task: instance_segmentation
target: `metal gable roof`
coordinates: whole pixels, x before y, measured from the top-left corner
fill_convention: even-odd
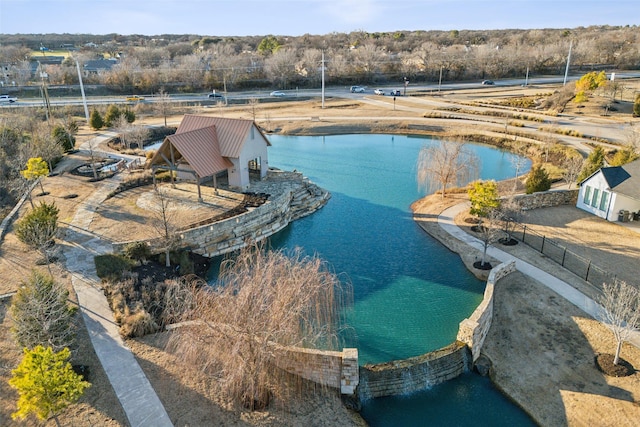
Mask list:
[[[217,134],[222,156],[233,158],[238,158],[252,127],[254,127],[267,146],[271,145],[264,135],[252,120],[244,119],[237,119],[191,115],[187,114],[183,119],[175,135],[206,127],[214,126]]]
[[[229,160],[221,155],[216,131],[214,126],[205,127],[187,132],[178,133],[166,137],[165,141],[152,160],[154,164],[156,159],[162,151],[168,158],[168,144],[172,144],[178,152],[180,157],[184,158],[200,177],[211,176],[218,172],[225,170],[233,165]]]

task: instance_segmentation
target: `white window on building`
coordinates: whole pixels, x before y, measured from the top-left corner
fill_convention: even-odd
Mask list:
[[[607,207],[607,204],[609,193],[603,190],[600,202],[599,209],[601,211],[606,211]]]
[[[598,206],[598,198],[600,190],[598,189],[594,189],[592,201],[591,199],[591,206],[595,208]]]
[[[590,203],[591,187],[589,186],[585,186],[584,196],[583,201],[584,204],[589,205]]]

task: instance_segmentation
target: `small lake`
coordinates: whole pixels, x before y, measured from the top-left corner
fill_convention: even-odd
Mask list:
[[[334,271],[353,283],[354,305],[347,314],[352,331],[344,336],[346,346],[359,348],[360,364],[375,363],[415,356],[450,344],[456,337],[459,322],[470,315],[482,299],[485,283],[478,280],[466,270],[459,257],[426,234],[412,219],[410,204],[425,195],[417,187],[415,166],[420,148],[434,141],[428,138],[393,135],[345,135],[309,137],[270,135],[269,166],[286,170],[299,170],[312,181],[331,192],[332,197],[326,206],[315,213],[295,222],[271,238],[271,246],[287,248],[302,247],[309,254],[316,254],[330,263]],[[496,390],[487,379],[473,374],[465,374],[458,379],[407,397],[373,399],[364,405],[363,416],[372,426],[465,425],[490,425],[494,426],[533,425],[527,416]],[[469,145],[481,160],[481,178],[498,180],[513,177],[515,173],[508,153],[487,146]]]

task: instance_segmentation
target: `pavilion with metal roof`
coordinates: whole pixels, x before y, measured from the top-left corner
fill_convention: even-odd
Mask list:
[[[158,169],[171,171],[172,179],[194,179],[198,185],[198,192],[200,198],[200,183],[212,178],[217,189],[217,176],[226,172],[230,187],[245,190],[250,187],[250,175],[254,174],[262,178],[266,176],[268,169],[267,149],[271,144],[253,120],[225,118],[194,115],[185,115],[175,134],[166,137],[148,165],[155,173]]]

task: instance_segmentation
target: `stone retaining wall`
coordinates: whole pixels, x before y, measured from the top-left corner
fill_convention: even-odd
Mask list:
[[[276,365],[286,371],[316,383],[338,389],[345,395],[353,395],[359,383],[358,352],[357,348],[345,348],[342,352],[299,348],[286,348],[279,351],[279,355],[276,359]]]
[[[394,361],[372,365],[366,365],[360,368],[360,382],[359,395],[362,400],[386,396],[407,394],[418,391],[454,378],[468,370],[469,350],[464,343],[456,341],[448,346],[438,350],[419,356],[398,361]]]
[[[492,269],[488,278],[484,294],[483,300],[469,318],[463,320],[460,324],[457,336],[457,340],[466,344],[471,349],[472,361],[475,362],[480,355],[483,343],[486,337],[492,322],[493,316],[493,301],[495,284],[502,278],[516,270],[515,261],[507,263],[503,263]]]
[[[514,199],[523,210],[528,210],[545,207],[550,207],[564,205],[576,205],[579,189],[575,189],[573,190],[557,190],[520,195],[515,196]]]
[[[188,248],[194,252],[207,257],[213,257],[229,253],[242,248],[250,242],[259,242],[283,229],[294,220],[307,215],[325,205],[331,195],[298,174],[294,175],[289,174],[286,178],[294,180],[287,181],[283,179],[280,183],[270,183],[266,192],[272,195],[264,204],[239,215],[217,222],[192,228],[179,233],[180,247]],[[146,241],[154,252],[161,252],[161,239],[152,239]],[[127,244],[132,242],[119,242],[113,244],[114,252],[122,252]],[[251,190],[262,191],[257,186]]]

